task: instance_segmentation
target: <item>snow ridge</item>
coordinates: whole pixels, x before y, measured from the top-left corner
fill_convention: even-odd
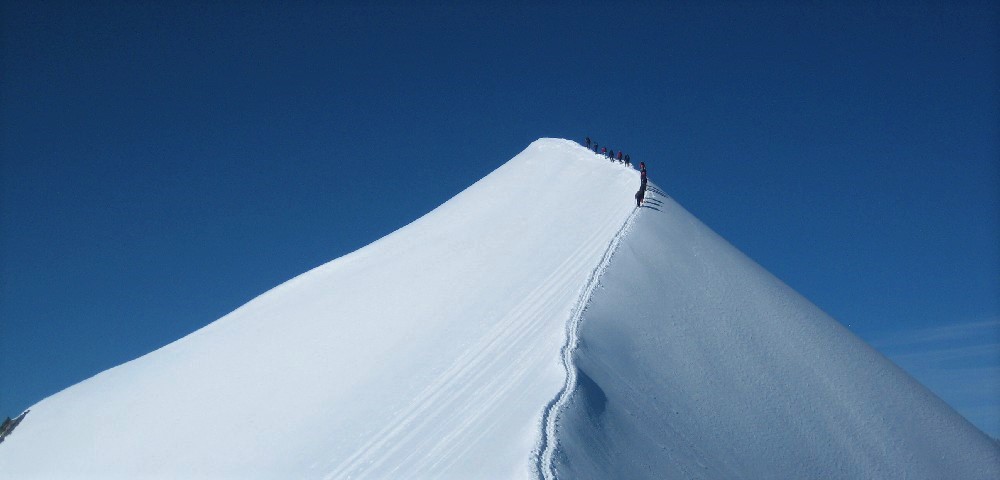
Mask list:
[[[609,243],[599,263],[590,274],[574,306],[566,328],[566,341],[560,351],[561,361],[566,373],[565,382],[554,398],[546,406],[541,420],[540,437],[535,456],[536,478],[540,480],[553,480],[557,477],[553,461],[557,445],[556,434],[558,413],[570,398],[577,385],[577,370],[573,361],[573,353],[579,342],[578,334],[580,322],[602,275],[607,269],[622,240],[631,228],[638,209],[636,206]]]
[[[537,141],[479,181],[420,218],[369,245],[290,280],[204,328],[162,348],[75,385],[31,407],[31,414],[0,447],[0,476],[16,478],[239,478],[243,479],[440,478],[529,478],[535,476],[542,412],[568,380],[560,355],[567,340],[567,325],[585,285],[634,208],[632,194],[639,181],[637,172],[606,160],[570,140],[544,138]],[[199,427],[194,437],[188,429],[161,429],[167,416]]]
[[[577,385],[558,414],[557,438],[545,478],[704,479],[773,478],[1000,479],[1000,449],[988,437],[874,349],[734,247],[662,192],[656,190],[604,271],[577,326],[579,343],[572,353]]]

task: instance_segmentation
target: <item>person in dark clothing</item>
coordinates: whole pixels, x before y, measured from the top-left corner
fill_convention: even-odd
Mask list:
[[[623,161],[623,153],[619,150],[617,155],[617,159],[619,163],[622,163]]]
[[[640,162],[640,187],[635,196],[638,208],[644,200],[644,196],[647,186],[647,177],[646,168],[644,162]]]
[[[624,162],[625,166],[630,167],[631,165],[630,160],[630,156],[627,154],[625,154],[624,158]]]
[[[591,146],[591,140],[589,136],[587,136],[585,140],[586,144],[586,148],[589,150]]]
[[[598,152],[598,143],[595,142],[594,145],[594,153],[597,154]]]

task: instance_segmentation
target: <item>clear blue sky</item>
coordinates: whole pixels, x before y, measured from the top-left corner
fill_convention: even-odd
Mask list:
[[[42,398],[202,327],[284,280],[368,244],[430,210],[497,167],[539,137],[593,138],[648,163],[651,178],[708,225],[826,311],[908,369],[990,434],[1000,436],[1000,38],[997,2],[639,2],[630,4],[505,2],[377,2],[44,2],[1,2],[0,23],[0,415],[14,415]]]

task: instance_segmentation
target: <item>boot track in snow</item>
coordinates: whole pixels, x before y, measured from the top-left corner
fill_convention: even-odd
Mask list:
[[[562,346],[560,354],[566,375],[564,384],[557,394],[546,406],[541,419],[540,439],[535,456],[535,466],[538,480],[553,480],[557,477],[553,463],[557,442],[555,438],[558,413],[568,401],[576,387],[577,379],[576,369],[573,362],[573,354],[578,343],[579,324],[602,275],[607,268],[622,239],[630,229],[639,207],[636,207],[609,243],[599,263],[590,274],[574,306],[566,328],[566,343]]]

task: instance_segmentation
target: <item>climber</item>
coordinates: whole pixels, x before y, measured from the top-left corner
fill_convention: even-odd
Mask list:
[[[641,206],[644,199],[645,192],[647,187],[647,177],[646,168],[644,162],[640,162],[640,185],[639,189],[636,193],[635,196],[637,207]]]

